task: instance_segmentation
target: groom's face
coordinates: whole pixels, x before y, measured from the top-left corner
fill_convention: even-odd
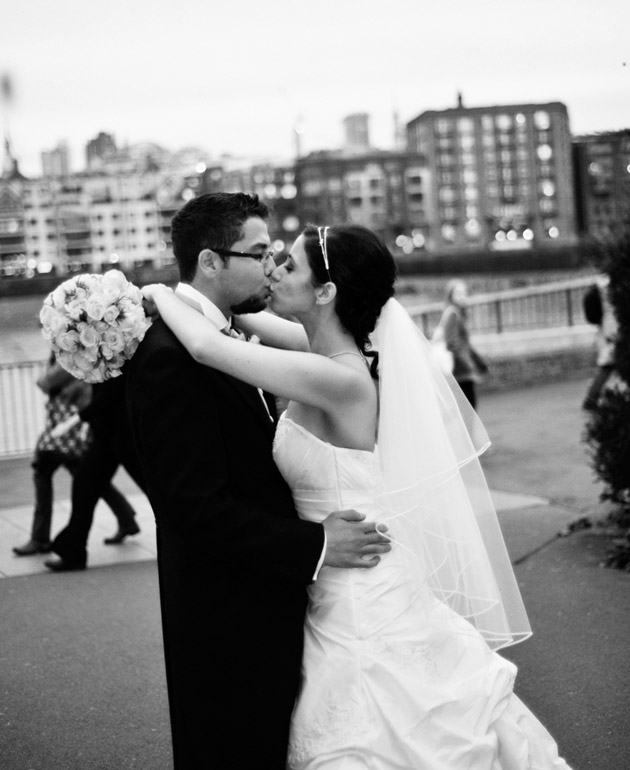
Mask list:
[[[270,275],[275,266],[272,260],[259,260],[252,257],[229,257],[221,272],[221,287],[232,313],[239,314],[258,312],[266,308],[270,293]],[[229,247],[230,251],[265,255],[270,250],[270,239],[266,224],[263,219],[252,217],[244,222],[242,238]]]

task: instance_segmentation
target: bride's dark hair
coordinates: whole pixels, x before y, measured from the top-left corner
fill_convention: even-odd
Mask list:
[[[343,327],[352,334],[357,345],[366,354],[370,346],[369,337],[375,327],[382,308],[388,299],[393,296],[396,276],[396,267],[393,257],[387,247],[377,235],[363,226],[349,224],[332,226],[327,230],[326,243],[329,266],[328,271],[325,264],[317,227],[309,224],[303,231],[305,249],[315,285],[322,285],[331,279],[337,289],[335,309]]]

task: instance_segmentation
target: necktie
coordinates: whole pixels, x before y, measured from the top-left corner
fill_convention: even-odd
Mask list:
[[[260,388],[257,389],[270,420],[274,423],[274,418],[273,414],[276,412],[275,405],[275,401],[272,395],[265,392]],[[247,341],[247,338],[245,334],[237,330],[230,324],[222,329],[221,332],[233,338]],[[269,398],[273,404],[273,410],[271,407],[270,403]]]

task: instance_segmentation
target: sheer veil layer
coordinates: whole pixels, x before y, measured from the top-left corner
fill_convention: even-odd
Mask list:
[[[456,624],[459,629],[476,628],[493,650],[522,641],[532,633],[479,459],[490,443],[483,425],[452,377],[443,374],[433,358],[430,345],[399,302],[391,298],[383,308],[375,333],[375,341],[379,351],[380,403],[378,434],[378,447],[383,483],[378,499],[381,512],[380,521],[388,526],[388,535],[408,556],[407,563],[417,576],[419,589],[427,591],[436,612],[446,607],[468,622]]]

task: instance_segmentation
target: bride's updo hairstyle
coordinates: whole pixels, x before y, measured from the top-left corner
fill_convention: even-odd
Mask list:
[[[369,347],[369,335],[373,332],[382,308],[388,299],[393,296],[396,276],[396,266],[390,251],[378,236],[367,228],[357,225],[337,225],[326,228],[325,243],[328,261],[327,269],[319,236],[324,237],[324,228],[308,224],[303,232],[305,249],[315,285],[320,285],[332,280],[337,289],[335,310],[344,328],[352,334],[358,347],[366,354]]]

